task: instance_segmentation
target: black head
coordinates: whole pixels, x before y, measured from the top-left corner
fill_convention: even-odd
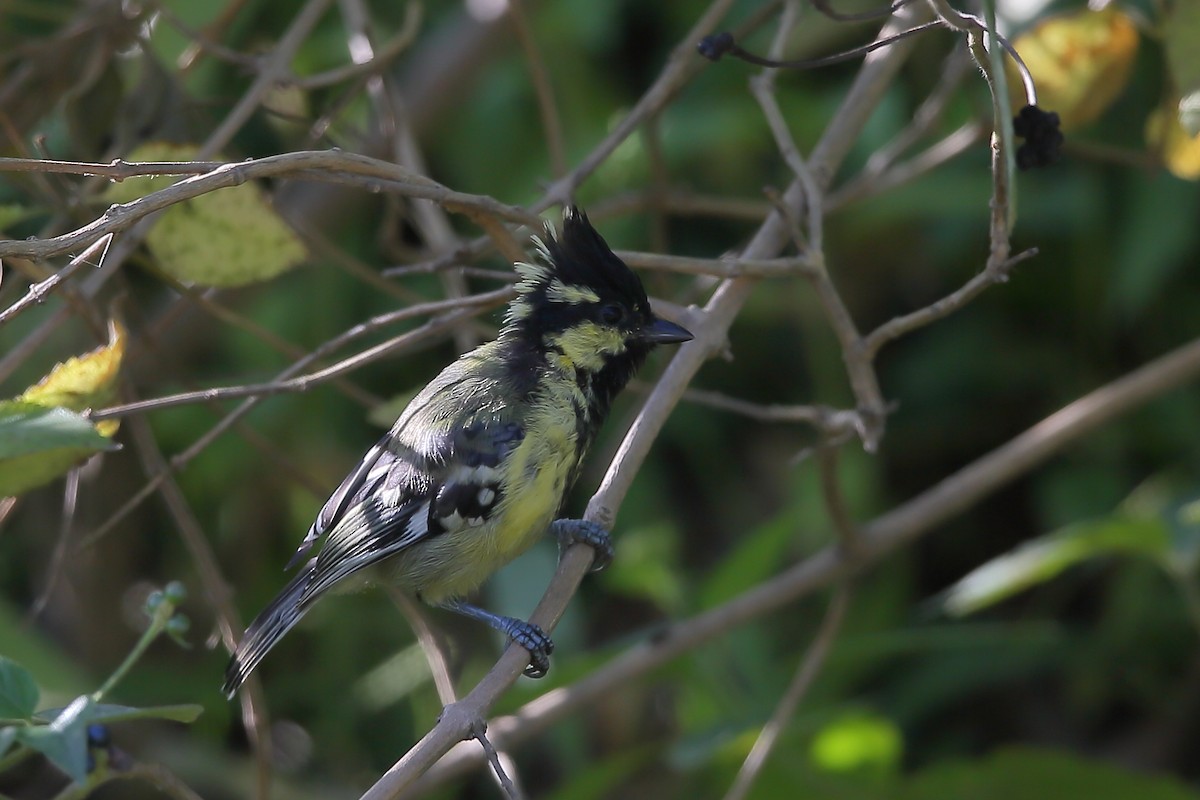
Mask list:
[[[684,342],[693,338],[686,329],[654,316],[639,277],[614,254],[580,209],[573,206],[565,209],[561,234],[556,238],[548,225],[544,239],[535,239],[541,258],[540,263],[520,263],[515,266],[521,278],[517,286],[518,294],[510,306],[503,336],[517,336],[542,349],[561,356],[576,369],[600,371],[613,359],[632,359],[631,372],[655,344]]]

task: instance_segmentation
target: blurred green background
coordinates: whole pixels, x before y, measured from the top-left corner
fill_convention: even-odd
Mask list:
[[[1200,797],[1200,652],[1194,611],[1200,400],[1191,388],[1165,396],[1082,441],[856,579],[847,618],[829,658],[750,796],[843,798]],[[846,444],[838,466],[853,517],[862,522],[911,497],[1083,394],[1190,340],[1200,318],[1200,191],[1161,167],[1145,143],[1145,121],[1171,91],[1159,30],[1175,7],[1148,2],[1123,5],[1142,25],[1128,78],[1108,110],[1069,136],[1061,164],[1019,177],[1014,250],[1036,247],[1040,254],[959,313],[885,347],[877,363],[884,395],[896,405],[877,455]],[[140,759],[163,762],[205,798],[251,797],[254,766],[237,711],[218,691],[227,654],[214,644],[214,612],[172,515],[152,496],[91,547],[77,546],[147,482],[130,445],[83,470],[68,554],[57,563],[63,481],[22,496],[0,523],[0,651],[32,671],[51,706],[93,689],[120,662],[140,633],[145,593],[175,578],[189,588],[190,650],[159,640],[120,687],[115,701],[135,705],[199,702],[205,711],[192,726],[146,723],[113,726],[116,743]],[[808,427],[765,424],[687,401],[675,411],[618,515],[614,566],[587,579],[557,632],[553,671],[543,682],[520,681],[498,713],[580,678],[660,626],[721,604],[832,541],[812,459],[794,461],[815,439]],[[181,70],[189,33],[229,14],[218,41],[236,54],[267,54],[296,13],[297,3],[257,0],[219,5],[166,0],[128,21],[106,3],[11,2],[1,5],[4,155],[28,155],[35,135],[51,158],[107,161],[145,141],[202,142],[254,79],[253,66],[206,53]],[[389,138],[369,92],[393,92],[433,178],[454,189],[527,205],[554,176],[528,64],[508,21],[480,22],[460,3],[428,3],[416,42],[389,69],[383,90],[355,81],[275,97],[288,110],[256,113],[221,154],[229,160],[334,146],[389,158]],[[513,754],[528,792],[537,797],[720,797],[801,660],[829,600],[818,595],[756,620],[573,715]],[[283,567],[328,492],[383,430],[370,409],[419,389],[457,350],[451,339],[354,372],[357,399],[328,384],[265,400],[244,421],[266,451],[239,430],[220,437],[177,476],[240,611],[247,620],[284,584]],[[381,592],[329,599],[278,646],[260,670],[271,715],[279,797],[355,797],[429,728],[441,709],[409,626]],[[769,208],[761,190],[790,180],[746,82],[758,69],[729,59],[705,67],[651,124],[624,142],[581,187],[578,198],[613,247],[713,258],[743,245]],[[983,267],[988,247],[989,152],[983,137],[957,157],[908,183],[839,208],[827,219],[826,260],[862,331],[949,294]],[[215,301],[305,352],[371,316],[445,293],[438,275],[403,276],[400,298],[344,268],[350,258],[376,271],[431,257],[403,200],[317,183],[265,184],[281,214],[313,238],[303,265],[269,282],[218,292]],[[524,4],[557,100],[569,166],[578,163],[643,95],[704,4],[565,1]],[[142,249],[93,301],[104,316],[115,299],[132,337],[124,370],[141,397],[270,379],[293,360],[258,335],[179,300]],[[730,331],[731,359],[710,362],[693,385],[761,403],[852,405],[839,350],[806,281],[764,282]],[[923,35],[833,185],[845,183],[903,128],[941,77],[958,36],[938,30]],[[107,207],[96,181],[9,173],[0,178],[0,202],[26,211],[4,237],[49,236],[85,223]],[[856,62],[778,77],[779,102],[803,151],[815,143],[859,68]],[[489,609],[526,617],[554,571],[555,550],[549,541],[501,572],[485,589]],[[999,562],[1000,580],[1028,580],[1029,589],[954,615],[946,593],[970,571],[1045,536],[1025,566]],[[59,361],[96,345],[88,327],[75,318],[19,360],[0,392],[16,396]],[[464,693],[493,663],[501,642],[472,625],[435,613]],[[303,43],[290,68],[300,76],[347,64],[346,28],[336,3]],[[192,405],[146,416],[166,456],[185,450],[218,419],[217,407]],[[815,56],[869,40],[872,27],[829,22],[805,5],[793,52]],[[924,147],[974,119],[990,125],[990,101],[977,72],[968,68]],[[568,507],[581,514],[641,396],[621,398]],[[743,218],[645,210],[666,189],[745,204]],[[16,798],[53,795],[56,777],[38,761],[0,775],[0,790]],[[0,354],[13,351],[64,305],[55,299],[0,328]],[[708,288],[679,276],[645,273],[651,295],[702,304]],[[366,3],[377,46],[401,29],[404,6]],[[1000,1],[1015,30],[1077,1],[1030,9]],[[444,797],[498,796],[483,774],[439,790]],[[5,269],[0,308],[24,295],[25,282]],[[774,15],[742,43],[765,53],[777,21]],[[96,796],[153,796],[147,785],[121,782]],[[724,28],[749,20],[763,4],[737,1]],[[466,335],[487,338],[501,316],[497,309]],[[451,217],[463,238],[480,235],[465,218]],[[472,263],[500,272],[505,263],[493,254]],[[496,288],[498,280],[467,277],[472,290]],[[642,376],[650,381],[665,361],[660,354]],[[30,612],[56,573],[43,610]]]

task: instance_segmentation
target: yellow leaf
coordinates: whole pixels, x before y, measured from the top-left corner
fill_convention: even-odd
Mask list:
[[[80,412],[104,404],[112,398],[126,346],[128,332],[120,322],[113,320],[109,324],[109,343],[83,355],[71,358],[58,364],[41,380],[18,397],[17,401],[45,407],[60,407]],[[112,437],[119,424],[116,420],[106,420],[97,424],[97,430],[103,435]]]
[[[1138,46],[1138,34],[1131,18],[1110,6],[1102,11],[1084,11],[1048,18],[1017,38],[1013,44],[1032,74],[1037,90],[1039,108],[1059,113],[1063,130],[1078,128],[1098,118],[1123,91],[1127,83]],[[1010,61],[1008,70],[1011,99],[1014,109],[1022,108],[1026,103],[1014,65]]]
[[[0,496],[15,495],[49,482],[102,450],[116,448],[109,440],[119,428],[119,421],[114,419],[92,423],[78,413],[104,404],[113,396],[128,338],[126,328],[113,319],[109,324],[109,343],[89,352],[60,362],[40,381],[12,400],[0,401]]]
[[[1200,136],[1191,136],[1182,126],[1178,117],[1174,114],[1167,113],[1161,106],[1150,114],[1146,123],[1146,139],[1151,148],[1160,151],[1164,162],[1170,172],[1177,177],[1186,180],[1200,180]]]
[[[234,287],[270,279],[298,264],[306,257],[306,249],[294,232],[272,209],[264,193],[256,184],[247,183],[204,194],[165,209],[146,237],[147,246],[163,271],[183,282],[205,286]],[[177,179],[169,177],[129,179],[109,187],[104,196],[112,202],[125,202],[171,185]],[[187,161],[194,157],[195,147],[156,143],[140,147],[126,158],[131,161]]]

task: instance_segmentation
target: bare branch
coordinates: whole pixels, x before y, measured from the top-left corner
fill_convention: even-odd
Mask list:
[[[92,243],[79,255],[71,259],[66,267],[42,281],[30,286],[26,295],[0,313],[0,326],[4,325],[24,310],[33,305],[42,303],[51,292],[84,266],[98,267],[102,265],[113,238],[112,234],[105,234]]]
[[[994,269],[982,271],[957,290],[926,307],[889,321],[870,333],[863,342],[863,349],[868,358],[873,358],[884,344],[944,317],[963,307],[993,285],[1007,281],[1012,268],[1019,263],[1037,255],[1037,250],[1033,248],[1019,253]]]
[[[121,405],[92,412],[89,418],[97,420],[121,417],[133,414],[207,401],[246,397],[261,397],[281,393],[306,391],[313,386],[353,371],[399,349],[411,346],[412,336],[410,331],[359,352],[328,367],[308,374],[264,383],[207,389]],[[327,352],[338,344],[388,324],[435,310],[439,311],[470,310],[475,313],[505,300],[511,295],[511,290],[506,288],[486,294],[429,304],[422,308],[412,307],[376,317],[324,345],[315,352]],[[311,354],[301,361],[310,362],[315,355]]]
[[[222,164],[213,169],[127,203],[113,206],[91,223],[60,236],[34,241],[0,240],[0,257],[17,256],[48,258],[92,242],[104,234],[122,231],[154,213],[175,204],[218,189],[239,185],[253,179],[286,177],[353,184],[364,188],[394,191],[411,197],[475,208],[540,231],[541,218],[519,208],[501,203],[489,197],[453,191],[430,179],[392,163],[356,154],[339,151],[299,151],[248,161]]]
[[[1076,400],[915,497],[861,527],[861,557],[851,559],[839,545],[827,547],[765,582],[754,586],[724,604],[659,631],[570,686],[550,692],[526,704],[514,714],[491,721],[491,738],[502,748],[511,749],[582,707],[599,701],[615,690],[745,623],[849,577],[930,531],[1120,416],[1190,382],[1200,380],[1200,339],[1195,340]],[[431,789],[480,765],[477,749],[458,745],[417,783],[413,791]]]
[[[296,86],[303,89],[311,89],[320,88],[360,78],[378,75],[410,47],[420,29],[424,7],[418,2],[407,2],[405,10],[405,17],[400,30],[386,43],[373,53],[371,58],[310,76],[282,79],[282,83]]]

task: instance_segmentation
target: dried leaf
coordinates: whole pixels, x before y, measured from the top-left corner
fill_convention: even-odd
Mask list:
[[[1078,128],[1098,118],[1126,87],[1138,46],[1138,33],[1131,19],[1111,6],[1101,11],[1083,11],[1049,18],[1016,39],[1013,44],[1030,70],[1037,88],[1039,107],[1059,113],[1064,131]],[[1010,62],[1009,67],[1013,109],[1019,109],[1026,104],[1014,66]]]
[[[1146,139],[1151,148],[1160,152],[1164,163],[1172,174],[1179,178],[1187,180],[1200,180],[1200,136],[1189,134],[1182,126],[1177,116],[1169,113],[1161,107],[1150,113],[1146,123]]]

